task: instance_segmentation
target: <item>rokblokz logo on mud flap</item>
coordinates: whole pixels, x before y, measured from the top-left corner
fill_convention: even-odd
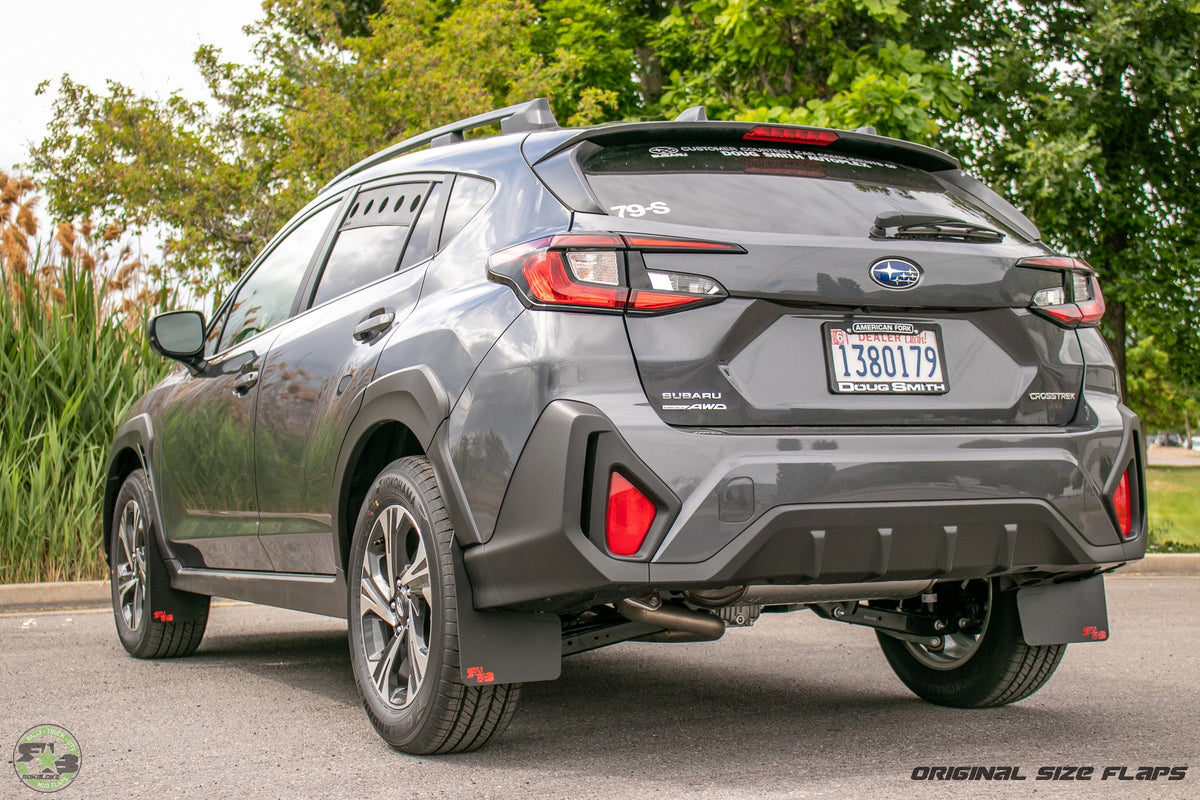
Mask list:
[[[81,766],[82,756],[78,742],[73,735],[60,726],[51,724],[43,724],[27,730],[18,740],[14,749],[13,764],[19,778],[29,787],[41,792],[54,792],[66,787],[77,777]]]

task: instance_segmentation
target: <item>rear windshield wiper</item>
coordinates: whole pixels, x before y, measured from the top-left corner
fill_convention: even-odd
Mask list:
[[[958,241],[995,243],[1003,240],[1005,234],[996,229],[959,219],[936,214],[896,212],[877,216],[870,232],[871,238],[916,239],[932,239]],[[888,233],[894,229],[894,233]]]

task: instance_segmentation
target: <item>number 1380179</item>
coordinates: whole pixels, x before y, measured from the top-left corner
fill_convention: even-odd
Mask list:
[[[840,344],[835,346],[840,356],[841,378],[867,378],[940,379],[942,375],[936,348],[928,345],[884,345]]]

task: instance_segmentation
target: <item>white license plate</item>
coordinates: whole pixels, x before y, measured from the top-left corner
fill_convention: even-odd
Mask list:
[[[828,322],[822,327],[827,361],[830,390],[837,394],[945,394],[949,387],[939,326],[931,324],[881,321]]]

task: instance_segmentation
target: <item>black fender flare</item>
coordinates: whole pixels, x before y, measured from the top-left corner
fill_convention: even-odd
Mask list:
[[[124,476],[121,467],[126,452],[134,453],[141,469],[145,472],[150,490],[155,520],[154,528],[158,532],[160,549],[165,543],[165,535],[159,522],[162,518],[155,482],[155,476],[151,466],[154,438],[153,424],[148,414],[142,413],[131,417],[121,424],[114,436],[105,470],[105,479],[102,510],[102,541],[107,561],[111,555],[108,551],[116,499],[123,483]]]
[[[357,510],[345,508],[350,490],[351,466],[357,462],[371,430],[380,425],[395,422],[405,425],[413,434],[423,452],[430,453],[435,436],[450,412],[449,396],[432,370],[422,365],[397,370],[375,378],[361,392],[353,413],[348,415],[338,438],[341,442],[334,473],[332,521],[334,530],[339,532],[345,529],[343,515],[354,514]],[[444,472],[431,454],[441,484]]]

